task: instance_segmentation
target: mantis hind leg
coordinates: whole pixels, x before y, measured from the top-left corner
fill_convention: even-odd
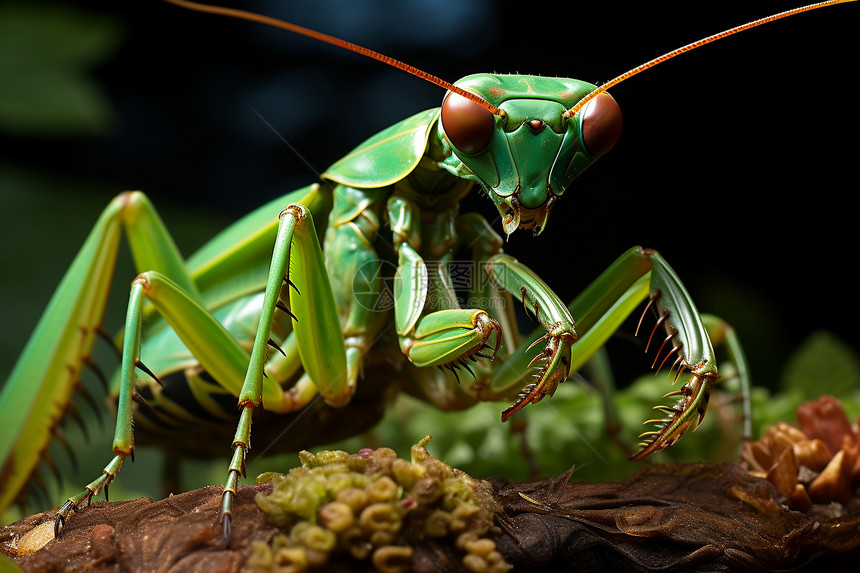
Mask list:
[[[116,429],[113,446],[114,457],[99,477],[65,503],[58,514],[56,526],[58,533],[67,516],[81,504],[110,484],[126,458],[134,454],[131,401],[143,402],[134,390],[135,369],[149,371],[140,361],[141,324],[146,320],[152,327],[163,319],[179,337],[190,353],[217,383],[234,396],[238,396],[248,364],[248,353],[209,311],[207,305],[230,301],[223,296],[241,297],[242,293],[225,270],[252,270],[257,264],[259,245],[274,237],[275,225],[262,223],[260,214],[271,209],[271,203],[246,217],[216,237],[186,264],[152,205],[141,192],[123,193],[108,206],[54,296],[65,303],[58,315],[51,315],[53,302],[46,313],[62,326],[56,336],[66,344],[80,331],[86,333],[100,323],[121,226],[125,226],[132,254],[140,275],[133,281],[125,324]],[[272,381],[265,385],[264,397],[273,410],[289,410],[291,397]],[[286,198],[305,199],[316,208],[325,208],[314,186],[296,191]],[[162,372],[163,357],[155,356],[156,371]],[[46,337],[45,330],[40,327],[33,340]],[[249,272],[242,272],[242,276],[247,290]],[[208,291],[202,294],[198,284],[207,285]],[[151,303],[151,308],[143,309],[144,298]],[[84,357],[88,348],[77,351]]]
[[[45,365],[46,374],[61,365],[81,363],[89,355],[93,342],[91,333],[101,324],[116,253],[120,226],[124,226],[137,268],[158,269],[157,276],[172,275],[175,288],[182,290],[190,300],[200,299],[200,293],[185,268],[185,264],[169,233],[146,196],[138,192],[128,192],[120,195],[106,208],[62,282],[30,342],[35,345],[46,344],[45,339],[54,338],[54,344],[73,348],[77,356],[67,356],[61,353]],[[59,534],[67,517],[82,501],[87,500],[107,486],[119,470],[125,458],[133,454],[133,440],[131,436],[131,403],[134,368],[139,366],[139,351],[129,352],[131,346],[139,347],[142,297],[133,287],[127,323],[134,317],[139,327],[128,330],[132,334],[125,339],[126,354],[123,359],[123,377],[129,380],[121,390],[120,413],[114,443],[114,457],[99,478],[90,483],[82,493],[69,499],[57,514],[54,533]],[[26,352],[19,366],[24,371],[37,368]],[[39,418],[31,415],[29,423]],[[65,388],[71,391],[74,381]],[[55,398],[48,403],[57,403]]]
[[[113,444],[114,456],[100,475],[81,492],[67,500],[57,513],[54,534],[59,535],[69,514],[107,487],[115,478],[125,460],[134,457],[134,443],[132,413],[132,401],[140,401],[135,390],[136,368],[153,375],[140,361],[140,354],[144,299],[148,300],[179,336],[199,362],[221,385],[235,393],[239,392],[239,385],[248,363],[247,353],[224,327],[184,289],[161,273],[150,270],[139,275],[132,283],[126,319],[122,353],[121,378],[117,408],[117,421]],[[274,385],[269,394],[279,396],[278,388]]]
[[[116,197],[102,213],[49,303],[0,396],[0,416],[4,421],[4,437],[0,442],[0,455],[5,467],[0,499],[0,508],[5,508],[26,486],[51,438],[51,430],[61,417],[79,380],[82,369],[89,359],[104,314],[120,237],[120,229],[124,227],[136,263],[176,275],[176,280],[196,296],[197,290],[184,267],[184,262],[173,241],[148,199],[140,192],[125,192]]]
[[[103,211],[53,296],[0,396],[0,416],[4,421],[4,436],[0,441],[0,455],[4,468],[0,481],[0,508],[4,508],[26,489],[52,437],[52,429],[62,416],[89,357],[104,314],[121,232],[124,228],[138,272],[149,271],[135,280],[135,285],[171,285],[163,290],[181,294],[182,303],[167,303],[178,317],[207,316],[205,321],[214,322],[205,309],[222,306],[260,288],[265,280],[255,282],[258,268],[265,269],[271,249],[278,223],[272,215],[273,205],[301,201],[317,212],[326,212],[330,207],[331,195],[313,184],[266,205],[226,229],[186,262],[179,253],[171,236],[149,200],[141,192],[125,192],[116,197]],[[114,475],[133,445],[130,438],[119,437],[116,458],[108,466],[106,475]],[[235,347],[235,341],[223,343],[194,350],[207,365],[206,353],[220,355],[222,347]],[[106,482],[95,480],[94,486],[67,508],[65,516]],[[197,334],[207,339],[210,331],[197,325],[184,329],[174,326],[175,332]],[[151,327],[164,322],[150,307],[143,312]],[[132,379],[137,357],[126,358],[123,368],[127,378]],[[120,421],[117,436],[130,435],[130,421]],[[139,327],[131,326],[125,339],[139,339]],[[129,307],[139,323],[142,314],[133,302]],[[284,395],[269,388],[266,393],[277,396],[271,401],[276,404]],[[238,376],[233,394],[238,395],[243,376]],[[148,291],[148,297],[156,308],[159,298]]]

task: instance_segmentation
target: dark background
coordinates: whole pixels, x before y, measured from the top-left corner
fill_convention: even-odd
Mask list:
[[[857,113],[855,89],[857,5],[844,5],[799,16],[735,36],[663,64],[611,90],[626,116],[621,142],[568,189],[541,238],[517,232],[505,248],[540,273],[567,301],[628,247],[637,244],[658,248],[686,282],[701,310],[720,314],[736,325],[748,349],[757,383],[773,385],[792,351],[813,331],[823,327],[860,349],[854,266]],[[314,180],[313,170],[321,171],[371,134],[415,112],[440,104],[440,89],[373,61],[261,25],[189,12],[154,0],[126,2],[78,1],[75,5],[115,19],[123,33],[113,57],[93,70],[115,113],[111,129],[102,135],[55,137],[4,134],[0,139],[2,167],[36,175],[52,189],[27,201],[15,188],[0,189],[3,224],[3,343],[0,379],[5,378],[48,297],[104,204],[122,189],[143,189],[151,196],[187,255],[219,228],[266,201]],[[554,1],[258,1],[241,3],[243,8],[294,21],[371,47],[452,81],[476,71],[567,76],[599,83],[675,47],[744,22],[795,6],[793,2],[669,3],[569,2],[561,12]],[[118,268],[120,291],[109,326],[120,325],[126,286],[135,273],[126,262]],[[502,231],[490,202],[475,195],[466,206],[483,212]]]

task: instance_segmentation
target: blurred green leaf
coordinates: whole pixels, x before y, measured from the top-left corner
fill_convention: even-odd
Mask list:
[[[107,101],[97,84],[87,78],[74,73],[54,72],[21,74],[14,82],[0,80],[0,126],[7,132],[38,136],[77,135],[103,133],[110,127],[113,117]]]
[[[92,68],[106,60],[118,45],[121,36],[119,23],[109,16],[90,13],[68,5],[23,3],[12,2],[0,5],[0,130],[15,134],[47,137],[100,134],[108,130],[113,120],[110,104],[98,84],[90,75]]]
[[[800,394],[803,399],[814,400],[826,393],[843,399],[860,390],[860,358],[854,350],[837,337],[825,331],[815,331],[803,342],[785,365],[781,382],[781,388],[786,391],[794,391]]]
[[[442,412],[409,396],[400,396],[383,421],[374,431],[379,444],[403,452],[429,432],[434,434],[428,448],[432,454],[478,478],[499,475],[515,481],[529,479],[532,460],[537,471],[542,476],[557,475],[575,465],[574,480],[624,480],[640,468],[642,464],[628,462],[627,457],[636,451],[637,436],[646,429],[641,422],[654,416],[653,405],[663,402],[660,397],[671,389],[674,375],[645,375],[612,397],[622,426],[616,437],[607,433],[601,396],[588,386],[571,382],[561,384],[554,396],[524,410],[526,423],[525,438],[533,459],[527,458],[523,449],[522,435],[512,431],[512,423],[501,424],[498,417],[505,403],[482,403],[462,412]],[[684,437],[678,444],[651,457],[650,462],[734,461],[738,454],[742,430],[737,406],[731,395],[715,392],[709,412],[700,428]],[[366,437],[360,436],[322,449],[341,449],[355,451],[369,445]]]

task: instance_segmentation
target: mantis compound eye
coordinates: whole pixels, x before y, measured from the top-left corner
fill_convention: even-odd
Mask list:
[[[599,156],[611,150],[620,137],[622,125],[622,116],[620,108],[614,99],[608,93],[601,93],[585,105],[581,117],[581,128],[582,140],[587,152],[593,156]]]
[[[449,93],[443,103],[441,111],[441,122],[445,133],[454,147],[466,154],[475,154],[486,148],[491,139],[494,127],[494,116],[490,111],[469,99],[454,93]]]

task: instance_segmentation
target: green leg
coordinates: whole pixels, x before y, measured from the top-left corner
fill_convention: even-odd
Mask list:
[[[405,371],[406,391],[446,411],[465,409],[478,401],[499,399],[490,393],[487,381],[492,377],[494,363],[478,358],[491,355],[489,347],[467,356],[485,343],[498,345],[501,357],[521,343],[510,295],[484,276],[483,269],[487,260],[502,251],[503,241],[482,216],[475,213],[465,213],[455,220],[456,237],[460,241],[451,251],[470,250],[472,257],[466,307],[482,309],[498,324],[501,331],[501,341],[484,337],[496,331],[491,321],[483,318],[483,314],[472,311],[455,309],[449,304],[445,310],[449,318],[447,325],[443,319],[445,314],[435,316],[431,314],[418,322],[416,332],[423,338],[409,337],[409,331],[403,328],[407,340],[401,339],[401,349],[415,352],[411,357],[416,364],[436,364],[442,368],[416,368]],[[443,279],[432,294],[437,301],[442,298],[454,300],[455,295],[443,287],[452,281]],[[423,262],[413,263],[418,257],[409,249],[405,249],[409,265],[415,264],[421,273],[425,272]],[[459,355],[451,337],[457,335],[468,340],[460,349]],[[446,257],[433,270],[439,275],[447,275],[449,269],[445,267]],[[414,303],[406,297],[407,308]],[[421,299],[414,302],[420,307]],[[407,292],[416,289],[402,288]],[[452,378],[459,383],[452,384]]]
[[[147,299],[208,373],[223,387],[238,397],[242,410],[234,444],[234,452],[224,496],[225,528],[229,530],[229,517],[239,472],[244,474],[244,457],[250,445],[250,421],[254,407],[262,405],[274,412],[288,412],[303,406],[319,391],[333,405],[345,405],[354,390],[354,377],[347,374],[344,340],[337,325],[337,314],[309,207],[293,204],[283,212],[278,226],[276,244],[254,346],[250,356],[218,321],[191,294],[160,273],[152,272],[143,273],[133,282],[127,321],[113,458],[102,474],[79,494],[69,499],[58,513],[56,527],[58,533],[69,514],[110,484],[126,458],[133,455],[132,412],[131,403],[134,396],[134,369],[139,362],[141,326],[144,318],[143,299]],[[293,371],[299,362],[306,373],[290,390],[284,391],[270,378],[263,379],[263,369],[268,363],[266,352],[278,299],[291,298],[291,308],[303,317],[284,344],[287,356],[282,360],[278,356],[270,362],[275,375]],[[219,277],[217,264],[203,269],[211,277]],[[283,280],[292,255],[291,279]]]
[[[300,201],[314,211],[327,212],[331,203],[331,193],[315,185],[294,192],[259,209],[222,232],[185,263],[161,220],[145,195],[139,192],[125,192],[116,197],[102,213],[56,291],[0,395],[0,419],[4,419],[4,435],[0,437],[0,457],[4,470],[0,475],[0,509],[4,508],[25,490],[44,455],[56,423],[64,413],[90,355],[97,332],[101,325],[120,237],[120,230],[124,227],[138,272],[151,271],[170,280],[193,305],[214,308],[263,288],[278,222],[271,215],[280,205]],[[264,400],[276,408],[289,408],[285,394],[267,383]],[[285,359],[272,359],[278,374],[296,368],[295,351]],[[162,320],[149,307],[144,318],[153,326]],[[245,369],[232,385],[237,396]]]
[[[126,458],[134,456],[132,403],[135,399],[135,370],[140,367],[140,342],[144,316],[143,301],[148,300],[215,380],[235,394],[239,393],[241,380],[248,367],[248,354],[224,327],[184,289],[161,273],[151,271],[139,275],[132,283],[126,322],[122,356],[120,389],[117,408],[117,420],[113,446],[114,456],[97,479],[86,486],[83,491],[67,500],[57,513],[54,534],[59,535],[69,515],[83,503],[87,503],[113,481]],[[284,401],[284,395],[275,383],[270,382],[264,394],[275,404]]]
[[[638,307],[648,294],[648,275],[651,265],[647,258],[640,255],[636,249],[631,249],[619,258],[568,306],[571,315],[576,317],[576,330],[577,336],[576,351],[572,353],[571,370],[579,370],[597,350],[601,348],[627,317]],[[500,395],[508,394],[520,384],[525,372],[529,372],[529,348],[546,335],[546,329],[537,326],[526,338],[524,342],[499,369],[493,379],[492,389]]]
[[[535,403],[554,393],[558,385],[568,377],[572,367],[572,345],[578,339],[571,313],[552,291],[536,274],[509,255],[500,254],[491,258],[486,265],[487,272],[496,283],[514,296],[520,299],[527,312],[532,312],[540,324],[543,335],[530,344],[526,349],[540,342],[546,341],[544,351],[533,359],[520,370],[513,372],[517,380],[522,379],[524,374],[538,361],[543,361],[543,365],[538,373],[533,375],[536,380],[523,387],[513,405],[502,413],[503,422],[527,404]],[[495,377],[493,386],[498,387]]]
[[[229,518],[239,473],[244,474],[244,457],[250,446],[250,430],[252,409],[264,403],[268,409],[278,412],[296,409],[295,390],[285,393],[271,380],[263,380],[263,369],[267,361],[266,352],[278,299],[290,295],[292,310],[303,318],[295,326],[297,349],[306,373],[330,404],[343,405],[352,394],[352,388],[347,382],[344,342],[337,324],[337,314],[309,208],[301,205],[290,205],[281,215],[271,269],[251,358],[223,326],[185,290],[160,273],[150,272],[141,274],[133,283],[126,326],[117,427],[114,443],[115,456],[101,475],[82,492],[67,501],[57,515],[57,531],[61,529],[68,515],[103,489],[113,480],[126,457],[133,456],[132,407],[135,365],[139,362],[142,304],[144,296],[165,319],[208,373],[225,388],[237,396],[242,411],[233,446],[234,452],[224,496],[225,528],[229,529]],[[290,280],[303,295],[297,297],[284,282],[291,254],[293,263]],[[300,399],[305,396],[308,384],[297,384]]]
[[[345,342],[348,373],[348,383],[353,389],[365,356],[385,324],[389,314],[390,300],[383,297],[383,282],[380,258],[374,247],[380,228],[380,211],[386,193],[386,189],[356,189],[341,185],[335,189],[333,207],[330,213],[324,243],[325,262],[335,304],[338,310],[340,329]]]
[[[729,372],[727,368],[723,368],[722,375],[723,380],[733,378],[738,380],[742,404],[743,433],[742,442],[751,441],[752,435],[751,388],[749,366],[738,336],[733,327],[718,317],[708,314],[702,314],[702,320],[714,345],[726,349],[729,364],[733,367],[734,372]]]
[[[123,353],[122,376],[118,408],[118,417],[113,447],[114,457],[98,478],[86,486],[84,491],[68,500],[57,513],[55,534],[59,534],[69,514],[83,502],[88,501],[106,487],[115,477],[126,457],[133,456],[133,443],[131,409],[134,381],[134,371],[139,363],[140,336],[142,317],[142,301],[151,278],[157,286],[167,281],[169,291],[181,292],[187,304],[202,309],[197,302],[201,297],[193,281],[185,269],[183,261],[172,239],[149,201],[142,193],[123,193],[108,206],[58,289],[55,299],[73,305],[78,304],[84,309],[75,314],[75,310],[61,309],[58,315],[52,315],[53,301],[44,316],[65,325],[61,338],[68,344],[71,330],[94,330],[100,325],[115,255],[120,223],[124,225],[137,268],[147,268],[160,270],[141,275],[133,282],[127,316]],[[88,356],[93,342],[86,340],[79,351],[79,356]],[[47,332],[40,326],[32,340],[37,341]],[[51,367],[62,358],[58,357],[48,363]],[[174,280],[167,280],[163,273],[170,273]],[[26,352],[23,361],[29,360]],[[30,423],[37,419],[31,416]]]
[[[265,291],[265,297],[250,361],[239,396],[240,418],[232,445],[233,453],[222,498],[222,520],[225,536],[229,537],[233,503],[239,478],[245,474],[245,458],[250,448],[251,419],[253,410],[262,403],[263,381],[262,377],[274,312],[283,290],[289,292],[291,310],[298,318],[294,328],[298,351],[306,373],[329,404],[339,406],[348,403],[354,390],[354,381],[349,381],[344,340],[339,325],[337,309],[310,210],[306,206],[293,204],[280,213],[278,231]],[[284,285],[285,280],[294,284],[296,288],[292,290]]]
[[[667,395],[680,397],[674,406],[660,406],[667,416],[653,421],[658,427],[656,431],[643,434],[647,439],[633,459],[638,459],[674,443],[691,425],[700,423],[706,409],[710,387],[719,377],[709,331],[679,278],[656,251],[636,247],[625,253],[568,306],[569,314],[577,318],[568,369],[579,370],[591,359],[626,318],[649,296],[660,317],[658,322],[666,331],[665,340],[654,342],[666,351],[661,364],[675,356],[671,367],[689,375],[682,388]],[[545,338],[553,342],[554,332],[564,317],[554,294],[527,269],[505,255],[492,258],[488,272],[513,294],[524,289],[523,299],[527,310],[533,310],[542,323],[498,370],[491,383],[492,392],[502,395],[518,388],[535,359],[528,360],[528,349]],[[558,382],[547,374],[545,365],[537,382],[528,384],[520,393],[516,403],[502,415],[505,419],[527,404],[536,402],[553,391]],[[746,365],[739,344],[725,336],[730,357],[747,385]],[[549,348],[538,356],[548,362],[556,356],[557,350]],[[556,378],[567,375],[562,364]]]
[[[136,263],[165,272],[175,273],[178,281],[195,296],[199,296],[196,288],[183,268],[183,260],[157,214],[146,197],[140,192],[125,192],[116,197],[103,212],[54,294],[0,396],[0,416],[4,421],[4,435],[0,441],[0,454],[4,467],[0,499],[0,508],[5,508],[24,487],[38,464],[51,438],[50,430],[61,416],[78,382],[82,368],[89,358],[103,316],[118,246],[120,229],[124,226]]]
[[[492,280],[482,280],[486,263],[494,256],[502,252],[503,240],[490,226],[485,218],[476,213],[466,213],[457,218],[455,223],[457,234],[462,244],[471,247],[472,259],[476,265],[472,271],[473,279],[469,292],[470,302],[467,306],[486,309],[499,324],[502,331],[502,346],[507,352],[520,346],[521,338],[517,325],[511,294],[502,289]]]
[[[401,349],[411,363],[420,368],[427,367],[448,368],[460,380],[454,369],[471,369],[467,360],[482,355],[482,351],[495,331],[495,346],[492,357],[496,355],[501,342],[501,327],[486,311],[478,309],[444,308],[427,312],[428,298],[436,302],[437,306],[454,306],[457,298],[444,281],[429,281],[425,263],[412,246],[403,242],[399,247],[399,262],[395,282],[395,322]],[[446,391],[439,395],[432,391],[427,395],[431,402],[448,407],[453,397]],[[428,289],[432,282],[435,292],[431,294]],[[432,390],[431,386],[425,386],[425,391]]]
[[[398,266],[394,281],[394,314],[396,330],[402,351],[414,365],[420,368],[431,366],[450,369],[460,381],[455,369],[463,368],[471,370],[468,360],[479,354],[495,331],[495,355],[501,343],[501,328],[486,310],[460,308],[447,269],[451,255],[444,243],[457,241],[451,232],[430,220],[423,230],[419,207],[412,202],[401,197],[393,197],[388,202],[387,208],[398,259]],[[471,398],[447,391],[444,384],[440,386],[437,379],[423,377],[421,393],[431,402],[446,408],[455,408],[461,396],[472,402]],[[439,258],[429,269],[419,252],[424,231],[435,238],[432,251],[438,252]]]

